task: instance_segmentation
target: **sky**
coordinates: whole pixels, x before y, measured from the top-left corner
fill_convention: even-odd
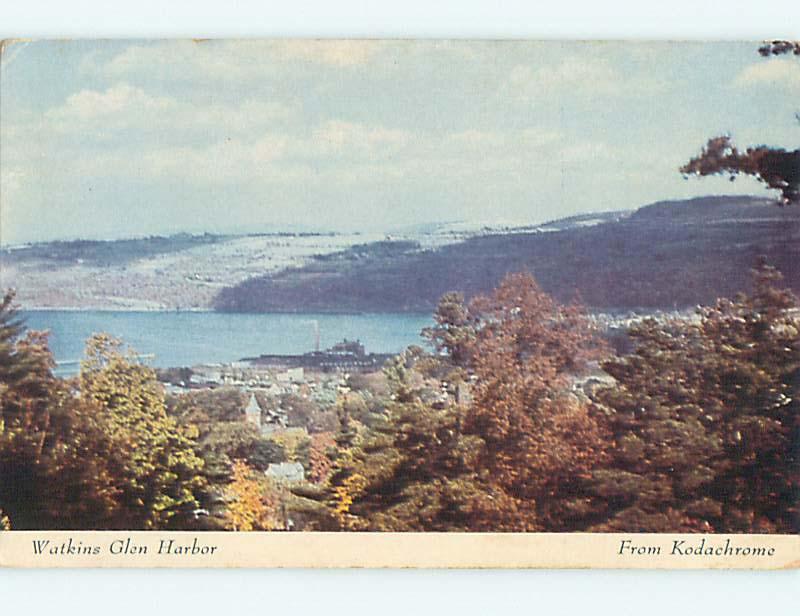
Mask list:
[[[794,118],[800,97],[800,62],[792,57],[761,58],[755,42],[688,43],[346,40],[83,41],[14,42],[4,49],[0,69],[0,244],[79,238],[107,239],[183,232],[240,233],[282,229],[388,231],[425,223],[453,221],[487,224],[531,224],[580,213],[634,208],[654,201],[712,194],[770,194],[753,179],[683,178],[677,169],[712,136],[729,133],[737,144],[797,148],[800,126]]]

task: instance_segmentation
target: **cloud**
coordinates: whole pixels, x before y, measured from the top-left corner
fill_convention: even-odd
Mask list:
[[[212,40],[197,42],[187,40],[131,45],[109,59],[90,58],[82,69],[87,73],[101,73],[113,79],[129,79],[135,77],[167,81],[240,82],[251,82],[252,86],[267,75],[292,71],[292,66],[299,65],[345,70],[360,66],[373,60],[384,48],[384,42],[371,40],[321,40],[301,39],[277,40]]]
[[[538,47],[521,47],[518,54],[506,43],[327,41],[179,41],[94,49],[80,59],[81,74],[71,89],[55,89],[44,112],[34,105],[17,105],[3,123],[4,169],[19,170],[12,180],[17,221],[25,207],[41,218],[56,194],[64,220],[70,210],[87,217],[119,218],[123,231],[132,216],[177,217],[207,211],[210,225],[239,219],[253,203],[270,203],[268,216],[304,218],[316,224],[318,212],[334,207],[353,210],[355,218],[411,208],[421,218],[486,206],[520,210],[533,200],[563,200],[563,185],[586,185],[590,176],[617,177],[611,173],[636,157],[620,161],[620,154],[604,142],[604,130],[583,130],[553,114],[523,111],[511,100],[547,96],[556,104],[572,96],[618,96],[641,90],[643,82],[608,59],[590,54],[538,58]],[[146,201],[148,210],[131,206]],[[496,97],[498,83],[506,88]]]
[[[560,160],[565,164],[588,163],[595,163],[601,160],[608,162],[617,159],[618,153],[615,149],[610,147],[606,144],[601,142],[586,141],[572,145],[568,145],[560,150]]]
[[[767,86],[782,87],[793,90],[800,90],[800,62],[790,58],[775,58],[754,63],[744,68],[734,79],[734,86],[746,88]]]
[[[349,67],[364,64],[372,59],[384,46],[383,41],[371,40],[321,40],[296,39],[272,41],[268,43],[270,50],[276,55],[288,59],[300,59],[336,67]]]
[[[604,92],[614,92],[622,81],[615,69],[610,66],[608,62],[589,58],[568,57],[555,66],[532,67],[527,65],[519,65],[514,68],[509,76],[509,83],[523,90],[533,85],[539,91],[551,91],[555,90],[590,87],[596,90]]]
[[[165,112],[174,111],[178,103],[172,98],[150,96],[141,89],[132,87],[124,82],[111,87],[104,91],[84,90],[69,96],[63,105],[51,109],[45,112],[45,117],[61,130],[75,129],[76,124],[91,124],[101,126],[105,123],[123,121],[127,124],[139,121],[151,121]]]
[[[323,187],[392,185],[402,182],[475,182],[481,176],[488,182],[528,182],[527,175],[557,170],[559,163],[581,158],[558,131],[535,127],[512,130],[465,130],[449,131],[411,130],[381,124],[340,119],[321,119],[314,123],[290,122],[292,111],[275,104],[249,100],[227,105],[215,102],[204,103],[151,94],[127,83],[119,83],[102,90],[81,90],[38,117],[27,115],[24,125],[4,124],[5,151],[14,157],[14,168],[32,170],[25,178],[35,177],[44,166],[67,185],[81,178],[102,178],[126,187],[136,183],[182,185],[188,190],[245,185],[268,190],[271,185],[302,192],[301,186],[311,183]],[[606,154],[597,145],[586,156]],[[30,184],[24,177],[15,183]]]
[[[456,182],[522,186],[561,172],[563,165],[604,164],[613,154],[605,144],[567,136],[558,130],[541,126],[497,129],[473,128],[450,130],[397,127],[376,121],[358,121],[336,117],[315,119],[279,102],[252,98],[225,103],[189,89],[185,96],[157,94],[122,80],[103,89],[84,88],[39,115],[26,110],[20,122],[5,122],[2,129],[13,168],[30,171],[18,179],[16,191],[22,194],[44,167],[66,186],[80,178],[103,178],[127,187],[135,183],[185,185],[187,190],[245,185],[267,190],[276,184],[301,193],[303,184],[313,183],[321,187],[396,184],[402,182],[435,184]],[[617,75],[602,63],[576,65],[564,61],[554,68],[539,70],[540,84],[551,88],[581,85],[593,75],[609,83]],[[288,46],[289,54],[316,53],[320,50]]]
[[[143,152],[137,163],[140,174],[147,180],[190,182],[194,186],[219,185],[236,185],[241,183],[264,182],[270,178],[275,179],[274,168],[270,166],[283,157],[287,149],[288,141],[285,137],[266,135],[254,141],[231,139],[199,147],[182,146],[164,147]],[[113,161],[98,161],[104,167],[113,166]],[[290,174],[285,174],[286,179],[293,179]]]
[[[119,83],[102,90],[83,90],[69,96],[63,103],[44,112],[42,119],[47,130],[62,135],[78,135],[89,141],[93,139],[108,140],[116,137],[131,138],[136,131],[158,136],[161,141],[182,141],[188,138],[211,140],[226,137],[251,134],[283,125],[295,115],[295,109],[278,102],[249,99],[227,105],[212,101],[196,101],[149,94],[142,89],[125,83]],[[36,129],[28,125],[27,130]]]
[[[359,123],[337,120],[329,120],[313,130],[308,143],[303,144],[298,154],[320,157],[345,155],[349,157],[356,157],[383,158],[395,155],[404,149],[414,139],[414,135],[409,131],[381,126],[371,126]]]
[[[518,64],[510,72],[502,89],[505,94],[518,99],[532,100],[550,97],[559,98],[572,95],[587,96],[628,96],[654,93],[664,89],[666,83],[649,75],[623,75],[608,59],[586,56],[569,56],[552,65],[535,66],[530,64]]]
[[[137,215],[142,223],[156,225],[186,217],[187,224],[199,216],[209,230],[248,221],[255,225],[297,218],[298,223],[318,225],[377,223],[389,215],[396,224],[405,210],[405,218],[435,219],[485,213],[487,206],[505,217],[519,216],[522,210],[534,216],[538,210],[520,205],[535,202],[551,207],[567,198],[588,199],[585,193],[574,195],[564,189],[587,180],[614,184],[620,178],[620,154],[602,142],[572,139],[545,127],[498,130],[425,131],[332,118],[277,131],[261,130],[199,143],[190,140],[131,143],[123,138],[88,148],[86,138],[72,149],[61,143],[50,143],[43,149],[36,146],[29,157],[4,168],[3,185],[14,187],[11,209],[6,207],[9,240],[29,236],[38,223],[30,216],[51,212],[72,235],[81,233],[69,212],[86,214],[126,234],[138,232],[126,221]],[[96,113],[104,117],[118,113],[123,99],[142,109],[153,103],[137,92],[113,91],[104,95]],[[68,109],[77,118],[84,118],[83,97],[63,106],[64,114],[50,114],[65,123]],[[262,208],[259,219],[246,218],[255,206]],[[54,195],[58,195],[59,211],[48,210]],[[13,142],[4,151],[20,154]],[[168,104],[166,115],[174,114],[173,103]]]
[[[82,159],[82,168],[74,173],[86,175],[98,174],[119,176],[121,180],[132,175],[145,180],[172,182],[184,182],[196,187],[226,185],[233,188],[241,184],[267,186],[275,184],[297,184],[324,181],[334,185],[401,177],[403,171],[392,162],[410,143],[422,139],[405,131],[379,126],[332,120],[294,132],[271,132],[251,134],[247,137],[230,138],[203,145],[178,144],[147,148],[131,156],[129,150],[99,151],[93,159]]]

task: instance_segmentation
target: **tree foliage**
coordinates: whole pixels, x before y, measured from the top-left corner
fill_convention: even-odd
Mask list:
[[[204,462],[204,474],[211,484],[226,484],[231,478],[234,459],[241,459],[257,470],[266,470],[270,464],[286,461],[287,457],[283,445],[268,438],[263,437],[256,426],[247,421],[244,413],[247,397],[239,390],[232,388],[222,388],[187,392],[167,399],[167,411],[183,431],[196,433],[196,453]]]
[[[51,502],[47,498],[48,489],[52,484],[52,468],[65,464],[56,441],[68,437],[72,431],[69,411],[64,408],[70,403],[67,394],[52,374],[53,361],[47,349],[45,336],[32,333],[25,335],[24,325],[13,302],[13,293],[7,293],[0,304],[0,509],[16,529],[48,525]]]
[[[540,530],[558,516],[566,527],[572,522],[563,518],[577,492],[575,486],[602,457],[602,426],[588,414],[588,405],[566,394],[570,374],[580,369],[584,361],[600,351],[579,309],[561,306],[541,290],[529,274],[511,274],[490,297],[477,298],[467,306],[457,294],[445,295],[435,317],[436,325],[426,332],[440,354],[429,358],[419,349],[410,349],[386,369],[394,400],[388,407],[386,421],[350,440],[334,474],[334,506],[345,527],[381,530]],[[556,515],[555,500],[563,504]],[[447,379],[442,392],[441,376]]]
[[[774,148],[762,145],[748,148],[741,152],[732,142],[730,136],[719,136],[710,139],[699,155],[691,159],[679,170],[684,174],[701,176],[729,174],[732,181],[739,174],[749,175],[766,184],[768,188],[776,189],[781,192],[783,204],[798,204],[800,200],[800,149],[790,151],[780,148]]]
[[[203,463],[194,454],[192,441],[166,416],[162,391],[152,371],[121,354],[118,343],[103,335],[89,341],[79,380],[58,380],[52,373],[53,360],[44,336],[33,332],[23,336],[24,328],[8,294],[0,306],[0,507],[14,528],[163,528],[175,525],[188,528],[196,503],[195,492],[203,486],[198,473]]]
[[[680,170],[684,175],[708,176],[709,175],[728,174],[732,182],[740,174],[752,176],[772,189],[780,190],[781,196],[781,204],[800,204],[800,149],[790,151],[765,145],[753,146],[741,151],[732,142],[730,136],[718,136],[710,139],[699,155],[689,160]],[[800,43],[783,40],[774,40],[767,42],[758,49],[759,54],[764,57],[793,54],[800,57]]]
[[[201,471],[203,462],[195,453],[192,440],[166,412],[163,388],[152,369],[137,363],[123,352],[119,341],[105,335],[96,335],[88,341],[79,379],[81,398],[94,413],[113,456],[108,461],[108,471],[117,492],[118,510],[114,516],[113,525],[119,528],[164,528],[174,517],[187,518],[198,505],[194,492],[203,486]]]
[[[788,54],[792,54],[796,56],[800,56],[800,41],[776,40],[765,42],[758,50],[759,54],[765,57]]]
[[[227,493],[229,502],[225,512],[226,528],[236,531],[273,530],[282,527],[279,498],[268,480],[262,475],[258,474],[242,460],[234,460],[233,465],[232,480],[227,489]]]
[[[742,532],[798,532],[800,493],[800,346],[796,299],[776,286],[777,272],[762,264],[756,271],[756,291],[733,300],[720,300],[715,306],[701,309],[697,323],[676,322],[667,327],[650,320],[631,333],[640,344],[633,355],[608,361],[604,366],[620,383],[600,393],[600,401],[606,408],[615,443],[611,465],[594,473],[596,494],[605,500],[607,510],[598,512],[605,518],[595,529],[658,532],[693,531]]]
[[[332,459],[335,448],[335,435],[330,432],[322,432],[313,434],[310,438],[309,457],[309,479],[312,483],[321,484],[325,483],[329,478],[333,469],[333,463]]]

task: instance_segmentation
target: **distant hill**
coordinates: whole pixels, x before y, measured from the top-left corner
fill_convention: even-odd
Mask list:
[[[5,264],[28,263],[35,261],[47,263],[54,267],[71,265],[77,263],[88,266],[107,267],[127,264],[144,259],[170,254],[244,238],[263,238],[332,237],[335,233],[303,232],[294,232],[283,231],[279,232],[250,233],[245,235],[198,234],[180,233],[167,236],[156,236],[108,240],[90,240],[84,239],[48,241],[13,247],[0,247],[0,258]]]
[[[315,260],[304,266],[253,278],[221,290],[212,304],[217,310],[239,312],[291,311],[296,312],[427,312],[433,310],[440,296],[449,290],[461,291],[468,297],[490,291],[507,272],[526,270],[532,272],[545,290],[564,302],[578,294],[590,308],[610,310],[645,308],[675,309],[708,302],[750,288],[749,270],[761,254],[782,271],[788,286],[800,292],[800,212],[795,208],[780,208],[773,201],[749,197],[708,197],[689,200],[657,202],[630,213],[592,214],[554,221],[523,232],[482,235],[436,249],[424,250],[412,242],[356,247]]]
[[[244,235],[193,235],[182,233],[165,237],[155,236],[131,239],[54,241],[0,248],[0,290],[15,288],[17,301],[27,308],[55,308],[115,310],[208,310],[219,290],[255,276],[302,265],[315,256],[341,252],[355,245],[383,238],[383,234],[340,234],[334,233],[277,231]]]

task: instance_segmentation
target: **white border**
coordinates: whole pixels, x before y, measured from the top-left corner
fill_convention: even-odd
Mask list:
[[[139,0],[127,2],[103,0],[62,1],[56,0],[3,0],[0,4],[0,36],[57,37],[196,37],[315,36],[505,38],[737,39],[800,38],[800,4],[794,0],[675,0],[658,2],[643,0],[572,0],[565,2],[526,0],[407,0],[391,2],[348,0],[226,0]]]
[[[225,615],[229,616],[361,614],[380,615],[467,614],[520,616],[524,614],[635,615],[794,613],[800,603],[800,576],[798,572],[468,571],[325,571],[159,570],[28,571],[0,569],[0,610],[4,614]],[[647,2],[643,0],[587,0],[566,2],[447,0],[396,0],[392,2],[313,0],[266,1],[262,0],[138,0],[134,2],[33,0],[0,0],[0,37],[149,37],[352,36],[389,37],[749,39],[800,38],[800,3],[796,0],[747,0]]]

